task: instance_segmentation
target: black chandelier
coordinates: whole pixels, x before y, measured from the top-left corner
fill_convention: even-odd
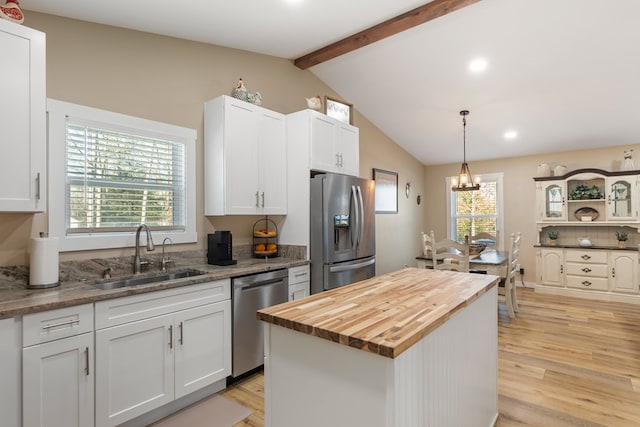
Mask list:
[[[470,172],[469,167],[466,161],[466,116],[470,114],[468,110],[462,110],[460,113],[463,123],[463,161],[457,181],[453,178],[452,187],[452,191],[471,191],[478,190],[480,186],[479,182],[474,180]]]

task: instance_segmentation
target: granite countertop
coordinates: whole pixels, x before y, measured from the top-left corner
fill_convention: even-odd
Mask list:
[[[226,266],[209,265],[199,257],[192,259],[181,259],[179,263],[168,268],[168,272],[190,269],[198,270],[206,274],[191,277],[109,290],[102,290],[93,285],[132,277],[130,270],[130,257],[126,257],[126,273],[114,268],[115,275],[110,279],[100,279],[104,265],[98,260],[79,262],[61,269],[61,285],[47,289],[27,289],[28,275],[28,267],[18,268],[0,268],[0,318],[8,317],[69,306],[166,289],[257,273],[276,269],[287,268],[308,264],[307,260],[284,258],[259,259],[255,258],[240,260],[236,265]],[[160,270],[141,274],[135,277],[157,276],[164,274]]]
[[[368,352],[391,358],[395,358],[445,322],[457,312],[463,309],[498,283],[499,276],[459,273],[455,272],[412,268],[406,268],[399,271],[382,275],[346,286],[258,311],[258,317],[263,321]]]

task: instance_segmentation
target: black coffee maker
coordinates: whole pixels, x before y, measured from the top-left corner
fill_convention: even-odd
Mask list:
[[[220,265],[224,266],[237,264],[237,260],[232,260],[232,236],[230,231],[217,231],[212,234],[208,234],[208,264],[215,265]]]

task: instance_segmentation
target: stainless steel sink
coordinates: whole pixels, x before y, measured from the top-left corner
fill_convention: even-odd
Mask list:
[[[100,283],[94,285],[94,286],[103,290],[108,290],[126,287],[130,287],[171,280],[199,276],[207,273],[192,269],[186,269],[164,274],[158,276],[142,277],[137,277],[115,281]]]

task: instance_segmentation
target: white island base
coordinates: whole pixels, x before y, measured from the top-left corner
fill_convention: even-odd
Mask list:
[[[395,358],[385,357],[271,324],[266,324],[265,361],[265,427],[352,427],[356,426],[379,427],[474,427],[493,426],[498,418],[497,385],[497,288],[495,286]]]

